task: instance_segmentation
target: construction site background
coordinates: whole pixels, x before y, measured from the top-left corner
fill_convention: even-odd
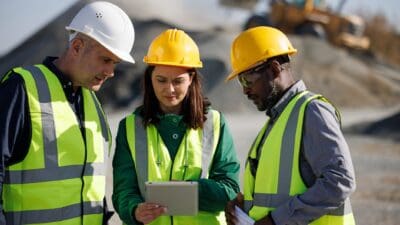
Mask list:
[[[387,19],[385,15],[381,14],[377,14],[371,17],[364,16],[366,19],[366,25],[365,34],[370,40],[371,44],[370,49],[379,60],[388,62],[388,63],[397,67],[400,67],[400,34],[393,26],[389,24]]]

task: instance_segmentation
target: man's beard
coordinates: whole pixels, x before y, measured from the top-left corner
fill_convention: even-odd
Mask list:
[[[279,100],[281,96],[281,91],[275,83],[273,81],[272,88],[270,95],[262,102],[262,105],[259,105],[258,108],[259,111],[265,111],[269,112],[275,105]]]

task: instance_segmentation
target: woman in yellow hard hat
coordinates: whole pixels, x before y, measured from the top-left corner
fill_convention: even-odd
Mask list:
[[[127,224],[157,224],[168,225],[225,224],[225,218],[223,212],[226,203],[235,197],[239,189],[238,181],[239,165],[230,132],[221,113],[210,108],[211,103],[203,96],[200,81],[200,74],[197,68],[203,67],[197,45],[184,31],[175,29],[168,29],[155,38],[149,48],[144,60],[148,65],[144,75],[144,92],[143,105],[137,108],[133,114],[129,115],[120,122],[117,136],[116,149],[113,162],[114,173],[114,184],[113,203],[121,219]],[[198,185],[199,213],[194,216],[167,216],[165,207],[144,201],[145,181],[173,181],[196,181]]]

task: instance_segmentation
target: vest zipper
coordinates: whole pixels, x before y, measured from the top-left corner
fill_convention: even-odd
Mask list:
[[[184,169],[183,173],[182,180],[184,180],[188,166],[188,152],[187,133],[185,133],[184,140],[185,144],[184,149]],[[157,157],[156,162],[157,166],[159,166],[161,165],[160,154],[159,135],[157,131]],[[171,164],[169,180],[173,179],[172,178],[172,173],[175,159],[175,157],[173,161],[171,158]]]

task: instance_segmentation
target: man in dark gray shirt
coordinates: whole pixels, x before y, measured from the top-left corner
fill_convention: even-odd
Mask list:
[[[295,81],[291,72],[289,56],[297,52],[293,47],[287,37],[280,31],[271,27],[255,27],[241,33],[233,42],[231,52],[231,59],[233,71],[226,80],[230,80],[237,77],[243,88],[243,92],[257,107],[261,111],[266,111],[268,119],[265,125],[259,133],[249,152],[244,175],[244,194],[239,193],[236,199],[228,203],[226,207],[226,221],[230,225],[239,223],[239,219],[235,206],[239,207],[243,210],[254,220],[256,225],[327,224],[337,225],[342,224],[351,225],[355,224],[351,208],[349,197],[355,190],[355,176],[349,149],[341,130],[339,114],[326,98],[308,91],[303,81]]]

